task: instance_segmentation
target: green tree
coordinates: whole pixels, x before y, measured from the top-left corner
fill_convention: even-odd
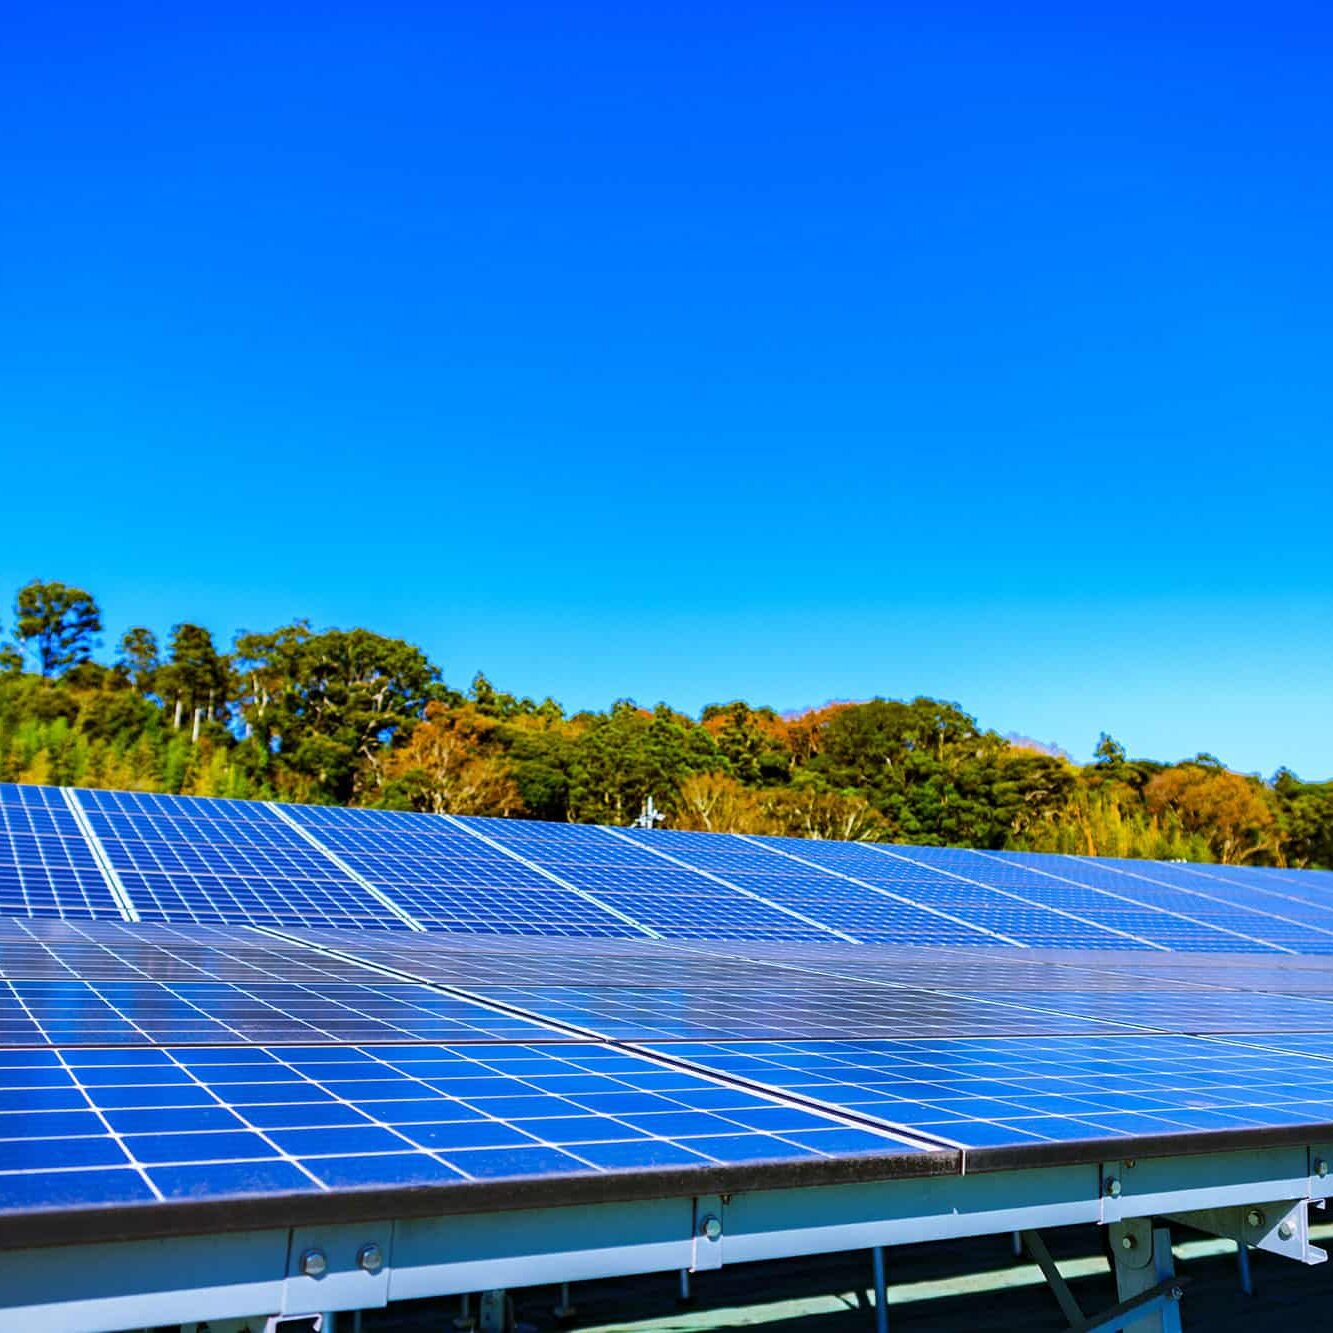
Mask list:
[[[55,676],[75,665],[89,660],[102,626],[100,611],[93,597],[86,591],[59,583],[34,580],[18,591],[15,604],[15,638],[36,655],[41,675],[45,677]]]
[[[117,667],[138,693],[145,695],[154,691],[155,675],[160,666],[158,640],[149,628],[138,626],[130,629],[122,635],[118,648]]]
[[[1100,734],[1098,743],[1094,752],[1094,761],[1096,766],[1102,768],[1118,768],[1126,762],[1127,756],[1125,748],[1106,732]]]
[[[235,667],[240,684],[240,708],[252,741],[274,759],[279,781],[291,792],[309,799],[348,801],[381,784],[383,752],[409,733],[431,698],[439,673],[419,648],[363,629],[313,632],[302,621],[272,633],[244,635],[237,639]]]
[[[204,722],[221,722],[225,717],[229,691],[228,664],[216,649],[211,633],[203,627],[188,623],[173,625],[166,665],[155,668],[153,675],[155,688],[172,710],[172,730],[179,731],[184,720],[189,719],[192,741],[197,743]]]
[[[666,811],[671,809],[683,778],[691,773],[725,769],[725,760],[706,729],[660,704],[651,714],[637,707],[631,700],[616,701],[609,713],[587,718],[587,728],[577,744],[570,777],[570,817],[576,821],[625,824],[634,818],[650,794]]]

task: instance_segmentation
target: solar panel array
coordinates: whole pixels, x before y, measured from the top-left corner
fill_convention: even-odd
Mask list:
[[[1333,874],[624,829],[0,785],[0,1218],[52,1210],[434,1186],[444,1191],[484,1181],[829,1161],[848,1157],[908,1161],[1063,1142],[1098,1160],[1108,1140],[1329,1124],[1333,1108]]]

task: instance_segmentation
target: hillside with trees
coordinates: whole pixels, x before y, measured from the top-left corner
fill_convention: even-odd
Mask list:
[[[102,613],[90,592],[58,583],[36,581],[19,590],[0,645],[0,780],[583,822],[629,823],[651,795],[672,828],[1291,866],[1333,866],[1333,783],[1310,783],[1282,769],[1270,781],[1233,772],[1208,754],[1172,764],[1132,758],[1104,734],[1092,764],[1081,766],[983,730],[958,705],[924,697],[834,704],[792,716],[738,701],[707,706],[699,718],[619,699],[605,711],[567,714],[557,702],[509,695],[478,674],[465,691],[451,686],[419,647],[363,629],[317,629],[302,621],[221,644],[208,627],[177,623],[162,642],[147,626],[129,629],[110,653],[99,655]]]

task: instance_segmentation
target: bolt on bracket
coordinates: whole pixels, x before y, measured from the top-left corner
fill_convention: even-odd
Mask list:
[[[1195,1210],[1168,1215],[1171,1219],[1202,1231],[1312,1266],[1326,1261],[1328,1253],[1309,1242],[1308,1199],[1288,1201],[1268,1202],[1253,1205]]]

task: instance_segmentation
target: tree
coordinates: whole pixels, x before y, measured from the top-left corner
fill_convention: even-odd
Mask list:
[[[419,648],[363,629],[311,632],[307,623],[299,622],[269,634],[240,636],[237,641],[235,667],[241,684],[240,707],[250,734],[275,765],[288,790],[305,798],[347,802],[382,783],[382,760],[420,719],[440,674]]]
[[[713,736],[733,775],[747,786],[776,785],[787,781],[792,767],[792,755],[785,745],[785,728],[775,712],[769,708],[753,709],[741,700],[724,705],[711,705],[703,709],[702,724]]]
[[[1101,732],[1094,754],[1094,764],[1100,768],[1113,768],[1121,766],[1126,762],[1127,754],[1124,747],[1107,733]]]
[[[58,675],[70,667],[89,660],[101,627],[100,611],[93,597],[86,591],[59,583],[34,580],[18,591],[15,604],[15,638],[36,654],[41,675],[47,677]]]
[[[173,625],[167,664],[154,670],[155,685],[165,701],[169,701],[173,713],[172,728],[179,731],[184,717],[190,719],[192,741],[197,743],[204,721],[221,721],[225,716],[229,693],[228,666],[215,647],[211,633],[205,628],[189,623]]]
[[[774,822],[763,806],[766,793],[746,787],[735,778],[723,772],[693,772],[683,779],[676,794],[672,828],[712,832],[765,833],[777,831]]]
[[[712,737],[702,726],[660,704],[651,714],[625,699],[615,702],[609,714],[587,718],[586,729],[577,744],[571,770],[570,813],[576,821],[625,824],[637,814],[649,795],[670,812],[682,779],[690,773],[724,769],[725,762]]]
[[[1222,768],[1212,756],[1200,756],[1201,761],[1195,761],[1164,770],[1151,779],[1145,790],[1146,805],[1155,814],[1172,813],[1187,833],[1201,834],[1207,841],[1212,854],[1223,864],[1239,863],[1272,848],[1277,822],[1271,794],[1256,780]]]
[[[501,816],[524,813],[520,791],[505,759],[497,752],[499,724],[471,703],[452,710],[435,701],[426,706],[425,717],[401,746],[391,751],[384,762],[385,785],[398,781],[414,808],[438,814],[446,813]]]
[[[120,640],[116,666],[130,682],[138,693],[145,695],[153,691],[155,674],[160,666],[158,642],[153,632],[147,628],[139,626],[127,630]]]

